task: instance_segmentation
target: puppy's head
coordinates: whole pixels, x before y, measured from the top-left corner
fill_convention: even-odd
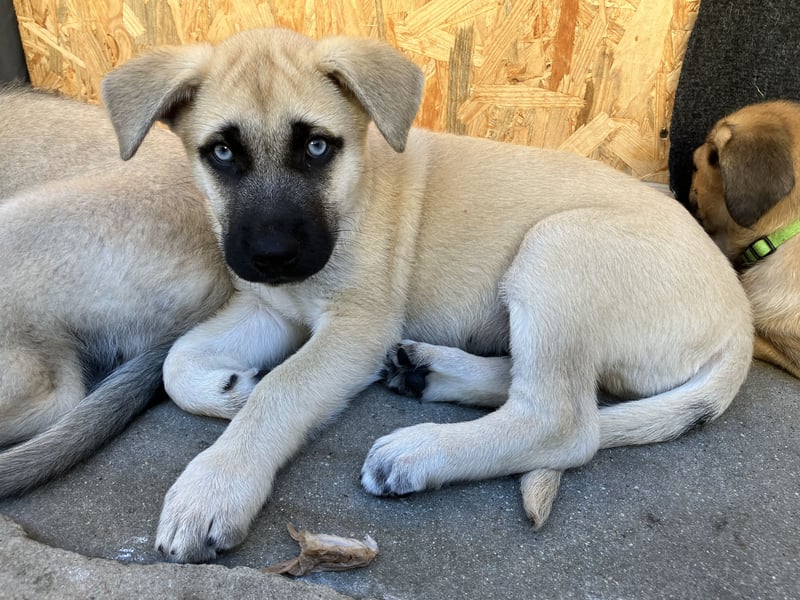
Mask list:
[[[754,226],[777,205],[792,192],[795,186],[795,140],[800,139],[800,105],[779,101],[750,105],[721,120],[713,127],[704,144],[696,149],[693,156],[694,170],[690,192],[690,202],[702,224],[717,243],[729,256],[740,250],[746,239],[751,238]]]
[[[372,120],[387,142],[396,152],[401,152],[419,104],[423,79],[418,68],[389,46],[373,40],[353,38],[329,38],[318,42],[286,30],[269,29],[241,32],[216,47],[204,45],[160,49],[126,63],[105,77],[102,96],[116,130],[123,159],[132,157],[155,120],[163,121],[181,138],[194,167],[196,179],[209,198],[226,258],[234,273],[249,281],[273,284],[302,281],[322,269],[331,255],[343,224],[359,211],[357,190],[363,170],[367,126]]]

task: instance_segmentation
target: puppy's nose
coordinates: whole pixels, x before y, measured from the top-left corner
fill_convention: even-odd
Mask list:
[[[294,237],[287,234],[277,232],[270,235],[261,237],[252,247],[251,254],[253,264],[258,270],[267,275],[282,273],[286,268],[291,266],[298,258],[298,242]]]

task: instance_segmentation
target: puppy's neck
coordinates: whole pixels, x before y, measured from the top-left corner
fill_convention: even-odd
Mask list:
[[[719,240],[715,240],[729,259],[733,261],[737,260],[746,249],[757,240],[763,237],[771,235],[782,228],[794,222],[800,214],[800,198],[789,196],[767,212],[756,224],[749,228],[741,227],[730,221],[728,231],[720,233],[719,237],[726,242],[719,245]]]

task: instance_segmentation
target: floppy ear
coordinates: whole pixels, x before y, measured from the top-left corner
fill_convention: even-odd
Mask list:
[[[400,152],[404,150],[407,136],[420,104],[424,80],[421,70],[412,62],[390,46],[382,42],[365,38],[332,37],[322,39],[317,43],[316,50],[319,69],[336,80],[338,84],[353,94],[386,140],[395,151]]]
[[[717,134],[714,143],[717,147],[725,201],[729,213],[734,221],[742,227],[749,227],[755,224],[764,214],[793,189],[795,180],[792,152],[792,138],[785,128],[773,123],[762,123],[746,132],[732,124],[724,125]]]
[[[135,154],[145,136],[156,120],[161,120],[170,125],[178,110],[190,102],[203,79],[205,68],[213,51],[212,46],[203,44],[183,47],[165,47],[149,52],[131,60],[107,74],[102,83],[102,97],[117,135],[122,159],[127,161]]]

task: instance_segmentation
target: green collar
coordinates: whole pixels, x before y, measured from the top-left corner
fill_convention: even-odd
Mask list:
[[[800,218],[786,226],[781,228],[769,235],[759,238],[746,248],[737,261],[738,266],[743,269],[751,267],[759,261],[773,253],[778,247],[796,235],[800,234]]]

